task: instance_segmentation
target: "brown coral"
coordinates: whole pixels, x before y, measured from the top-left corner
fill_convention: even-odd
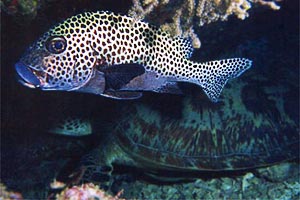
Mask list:
[[[133,6],[129,11],[129,15],[139,20],[145,18],[150,22],[160,26],[164,30],[175,36],[191,37],[194,48],[200,48],[201,43],[198,37],[194,32],[193,26],[202,26],[214,22],[227,20],[229,16],[234,15],[238,18],[243,20],[249,16],[248,11],[252,6],[254,4],[266,6],[277,11],[280,7],[274,2],[279,0],[204,0],[175,0],[171,1],[167,0],[133,0]]]

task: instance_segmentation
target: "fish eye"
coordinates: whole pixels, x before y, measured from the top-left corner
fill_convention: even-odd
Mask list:
[[[46,44],[46,49],[51,53],[57,54],[61,53],[66,49],[66,45],[67,45],[66,41],[63,37],[59,36],[54,36],[56,37],[52,37],[47,40],[45,44]]]

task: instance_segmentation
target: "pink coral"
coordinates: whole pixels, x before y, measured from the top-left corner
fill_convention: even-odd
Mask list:
[[[116,196],[112,196],[107,194],[97,186],[92,183],[86,183],[88,184],[83,184],[80,186],[74,186],[70,188],[67,188],[60,193],[60,194],[56,196],[57,200],[91,200],[95,199],[106,200],[120,200],[120,196],[123,192],[123,190],[120,191]]]

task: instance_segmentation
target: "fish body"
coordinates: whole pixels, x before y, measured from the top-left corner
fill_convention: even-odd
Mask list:
[[[141,97],[141,91],[150,91],[168,93],[181,93],[181,89],[177,86],[177,82],[188,82],[201,86],[211,101],[216,102],[224,86],[228,80],[237,77],[251,67],[252,61],[244,58],[235,58],[201,63],[197,63],[190,60],[193,49],[189,41],[180,37],[172,37],[167,33],[149,24],[129,17],[107,12],[87,12],[71,17],[50,30],[31,46],[15,66],[21,82],[26,86],[33,88],[39,88],[43,90],[58,90],[87,92],[118,99],[132,99]]]
[[[54,124],[48,131],[50,133],[68,136],[76,136],[74,137],[86,136],[92,134],[92,128],[90,120],[77,117],[68,117],[62,120],[57,120]]]

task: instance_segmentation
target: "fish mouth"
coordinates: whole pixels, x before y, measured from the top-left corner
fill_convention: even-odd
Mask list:
[[[23,63],[21,62],[19,62],[15,64],[15,68],[18,75],[18,80],[21,84],[30,88],[38,88],[42,86],[42,80],[39,79],[36,71],[27,66]]]

